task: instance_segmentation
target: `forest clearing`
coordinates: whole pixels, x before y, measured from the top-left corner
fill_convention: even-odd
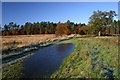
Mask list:
[[[120,58],[119,54],[120,42],[120,27],[119,23],[120,23],[118,12],[118,2],[100,2],[102,3],[96,2],[47,2],[3,2],[2,5],[3,12],[2,18],[3,16],[2,24],[0,24],[1,35],[0,38],[0,48],[1,52],[0,59],[0,70],[1,72],[0,77],[3,80],[23,80],[30,79],[34,80],[39,79],[49,79],[47,78],[56,79],[67,78],[67,79],[71,78],[78,79],[96,79],[102,79],[115,80],[119,78],[120,72]]]

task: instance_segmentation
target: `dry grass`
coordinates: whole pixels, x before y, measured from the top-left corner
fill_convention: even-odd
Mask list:
[[[42,42],[47,42],[45,41],[53,40],[61,38],[62,37],[57,37],[53,34],[44,34],[40,35],[24,35],[10,36],[5,36],[1,38],[0,36],[0,40],[3,40],[1,41],[0,42],[3,42],[1,43],[0,44],[1,45],[2,43],[2,50],[7,49],[13,47],[17,48],[20,47],[26,46],[34,44],[38,44]],[[112,37],[105,36],[102,36],[98,37],[94,37],[97,38],[101,39],[106,38],[114,38]],[[85,38],[78,38],[81,40],[85,40],[92,39],[87,37]],[[117,38],[116,41],[112,41],[115,43],[116,43],[120,42]],[[77,37],[82,37],[80,35]],[[63,37],[65,37],[64,35]],[[1,47],[0,49],[1,51]]]
[[[33,44],[37,44],[41,42],[44,42],[49,40],[53,40],[57,38],[59,37],[57,37],[53,34],[49,34],[51,35],[24,35],[10,36],[6,36],[2,37],[2,50],[7,49],[14,45],[16,48],[19,47],[27,46]]]

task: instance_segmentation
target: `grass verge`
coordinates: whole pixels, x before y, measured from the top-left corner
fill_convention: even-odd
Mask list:
[[[9,65],[9,64],[4,66],[2,69],[2,80],[20,80],[21,76],[22,76],[22,72],[23,66],[21,61],[14,63]]]
[[[56,72],[51,75],[51,78],[112,78],[118,78],[118,43],[116,43],[114,42],[118,39],[116,37],[108,38],[98,38],[90,37],[88,38],[76,38],[63,42],[64,43],[68,43],[70,42],[75,44],[75,48],[73,53],[71,54],[66,58],[64,60],[62,64]]]

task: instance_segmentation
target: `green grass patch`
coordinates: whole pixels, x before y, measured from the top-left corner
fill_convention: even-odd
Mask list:
[[[66,58],[64,60],[62,64],[56,72],[51,75],[51,78],[112,78],[118,78],[118,44],[113,42],[114,41],[118,39],[116,37],[110,38],[98,38],[91,37],[87,38],[74,38],[70,40],[62,42],[59,43],[74,43],[75,45],[74,52],[71,54]]]
[[[4,65],[2,68],[2,80],[19,80],[21,78],[22,74],[22,72],[23,66],[21,61],[18,61],[18,62],[10,64]]]

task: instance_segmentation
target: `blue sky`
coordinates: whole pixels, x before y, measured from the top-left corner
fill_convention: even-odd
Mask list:
[[[24,24],[26,22],[39,22],[43,21],[60,22],[58,21],[63,22],[67,22],[65,21],[69,20],[76,23],[87,23],[89,19],[90,16],[92,15],[93,11],[99,10],[104,11],[114,10],[115,11],[118,13],[118,3],[116,2],[3,2],[2,5],[2,24],[5,25],[3,24],[8,24],[10,22],[16,22],[18,24]]]
[[[37,2],[35,1],[40,2],[118,2],[120,0],[1,0],[4,2]]]

